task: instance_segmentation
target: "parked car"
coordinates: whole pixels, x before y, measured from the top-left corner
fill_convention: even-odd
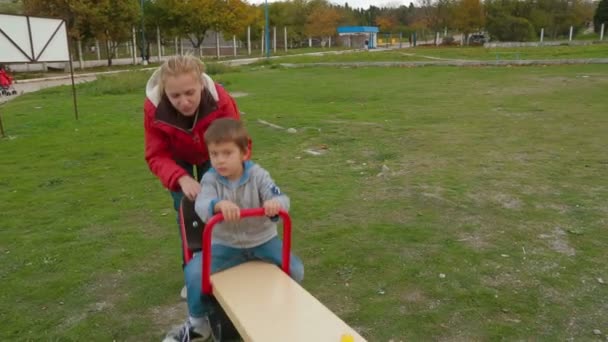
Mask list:
[[[489,37],[484,34],[471,34],[468,39],[469,45],[482,45],[487,42],[489,42]]]

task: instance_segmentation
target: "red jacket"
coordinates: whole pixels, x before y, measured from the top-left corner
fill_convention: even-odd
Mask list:
[[[3,69],[0,69],[0,86],[3,87],[7,87],[11,86],[13,82],[13,78]]]
[[[172,191],[181,191],[178,181],[182,176],[189,174],[175,161],[181,161],[198,166],[209,160],[207,148],[204,142],[204,134],[213,120],[225,117],[240,119],[239,112],[235,102],[221,86],[214,83],[206,74],[202,75],[204,87],[198,114],[193,127],[187,119],[173,108],[166,96],[160,99],[157,91],[158,73],[157,71],[148,82],[146,91],[147,97],[144,106],[145,147],[145,158],[151,171],[159,178],[165,187]]]

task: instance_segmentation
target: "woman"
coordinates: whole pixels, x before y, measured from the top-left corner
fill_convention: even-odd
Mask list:
[[[241,118],[235,102],[223,88],[204,73],[204,67],[200,60],[193,56],[187,55],[170,57],[153,74],[147,83],[144,110],[145,144],[145,158],[150,169],[171,193],[175,210],[179,213],[179,206],[183,195],[193,201],[201,190],[199,182],[194,177],[200,180],[209,167],[209,156],[203,137],[211,122],[219,118]],[[186,292],[182,290],[182,298]]]

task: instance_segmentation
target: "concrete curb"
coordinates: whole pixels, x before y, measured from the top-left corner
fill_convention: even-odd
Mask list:
[[[74,74],[74,79],[85,77],[89,77],[101,75],[123,73],[121,72],[140,71],[144,71],[153,70],[157,68],[142,68],[140,69],[130,69],[110,71],[85,73]],[[34,83],[35,82],[50,81],[55,80],[70,79],[71,75],[67,75],[55,76],[40,78],[20,80],[16,80],[14,84]]]
[[[588,59],[572,59],[544,60],[515,60],[483,61],[452,60],[446,61],[392,62],[338,62],[316,63],[280,63],[281,66],[294,68],[301,67],[323,66],[332,67],[413,67],[436,66],[459,66],[468,67],[491,66],[530,66],[553,65],[597,64],[608,64],[608,58],[592,58]]]

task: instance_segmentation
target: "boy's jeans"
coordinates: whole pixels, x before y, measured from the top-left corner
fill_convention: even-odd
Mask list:
[[[251,260],[260,260],[269,262],[280,266],[282,262],[282,241],[276,236],[264,244],[251,248],[235,248],[216,244],[212,246],[211,273],[215,273],[238,265]],[[207,316],[212,311],[212,302],[209,296],[203,295],[201,291],[202,286],[201,281],[201,260],[202,262],[201,253],[197,252],[186,266],[184,270],[187,289],[187,303],[190,316],[199,318]],[[299,283],[303,280],[304,274],[304,267],[301,260],[296,256],[291,253],[290,264],[290,269],[291,277]]]

